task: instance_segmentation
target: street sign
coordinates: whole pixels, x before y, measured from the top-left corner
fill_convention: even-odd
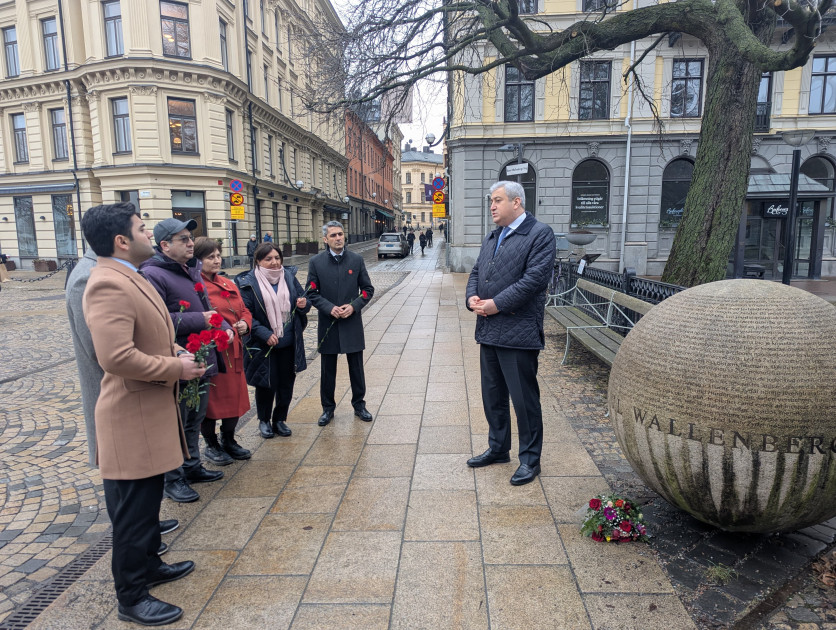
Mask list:
[[[520,175],[528,173],[528,163],[523,163],[521,164],[511,164],[506,167],[506,175]]]
[[[433,200],[434,204],[441,204],[444,202],[445,196],[442,190],[436,190],[433,194]]]
[[[446,204],[442,203],[433,203],[433,218],[446,218]]]
[[[435,177],[432,182],[432,185],[436,190],[440,190],[444,188],[444,179],[440,177]]]
[[[241,192],[243,189],[243,185],[241,181],[239,180],[232,180],[230,183],[230,189],[234,192]]]
[[[238,206],[243,205],[244,201],[244,196],[239,193],[233,193],[230,197],[230,204],[233,206]]]
[[[234,205],[230,207],[231,219],[239,220],[243,220],[245,217],[245,211],[243,205]]]

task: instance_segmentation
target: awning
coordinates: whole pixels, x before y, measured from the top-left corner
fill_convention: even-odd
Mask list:
[[[376,208],[375,211],[379,214],[387,218],[392,219],[394,218],[394,215],[382,210]]]
[[[346,213],[351,214],[351,209],[347,207],[337,206],[332,205],[328,204],[324,204],[323,207],[325,211],[327,211],[339,214]]]
[[[790,174],[770,173],[772,174],[755,174],[749,176],[747,196],[768,196],[772,197],[782,195],[788,198],[790,187]],[[827,186],[801,173],[799,177],[798,193],[806,197],[829,197],[835,195]]]
[[[74,190],[76,186],[73,181],[60,183],[50,184],[37,184],[14,186],[0,186],[0,195],[36,194],[43,193],[60,192]]]

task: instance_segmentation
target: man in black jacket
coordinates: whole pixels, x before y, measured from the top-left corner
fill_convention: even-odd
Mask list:
[[[509,481],[515,486],[532,482],[539,474],[543,436],[542,415],[537,377],[539,352],[544,346],[543,324],[546,288],[553,266],[555,254],[555,239],[552,229],[525,212],[525,193],[520,183],[501,181],[491,187],[491,215],[497,227],[484,239],[478,259],[471,272],[466,289],[466,306],[477,315],[475,338],[480,345],[481,386],[484,410],[489,426],[489,449],[482,454],[469,459],[467,464],[472,467],[509,462],[511,438],[509,396],[514,405],[518,425],[520,466]]]
[[[352,405],[356,416],[367,422],[373,419],[366,407],[364,398],[366,390],[363,363],[363,351],[365,347],[361,309],[371,301],[374,291],[362,257],[345,249],[345,236],[342,224],[332,220],[323,226],[323,236],[327,249],[310,259],[307,280],[310,290],[310,301],[318,311],[318,338],[321,357],[321,374],[320,393],[323,412],[318,421],[319,426],[326,426],[333,418],[336,405],[335,396],[337,361],[338,354],[346,354],[352,393]]]

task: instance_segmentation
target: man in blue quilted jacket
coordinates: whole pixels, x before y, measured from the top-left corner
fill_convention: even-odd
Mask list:
[[[552,229],[525,211],[525,195],[522,186],[517,182],[500,181],[490,187],[491,215],[497,228],[487,235],[467,283],[466,306],[477,315],[475,337],[480,346],[481,386],[484,410],[489,426],[489,448],[483,453],[468,460],[468,466],[479,467],[510,461],[511,432],[509,398],[513,402],[518,424],[520,465],[509,481],[514,485],[528,484],[539,475],[543,435],[542,415],[537,377],[539,352],[545,347],[543,323],[547,284],[552,271],[555,254],[555,239]]]

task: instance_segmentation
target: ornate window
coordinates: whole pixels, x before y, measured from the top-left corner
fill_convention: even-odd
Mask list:
[[[609,171],[603,163],[594,159],[589,159],[578,164],[574,171],[572,181],[571,214],[571,223],[578,226],[595,225],[608,225],[609,195]]]
[[[683,214],[686,196],[690,188],[694,167],[692,160],[679,158],[672,161],[666,166],[663,173],[662,182],[660,214],[660,227],[672,227],[677,226]]]
[[[169,98],[168,105],[169,122],[172,153],[197,153],[198,148],[197,139],[197,127],[195,105],[195,101]]]

